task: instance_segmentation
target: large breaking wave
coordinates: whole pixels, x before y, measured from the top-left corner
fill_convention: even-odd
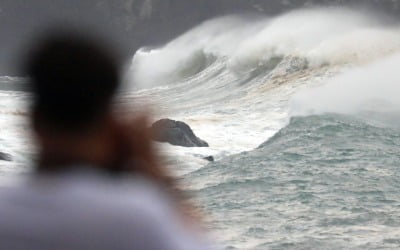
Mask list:
[[[207,21],[174,40],[163,46],[151,48],[144,48],[138,51],[133,60],[134,79],[136,84],[142,87],[149,87],[171,83],[190,77],[200,72],[217,60],[223,60],[226,65],[227,69],[242,76],[255,71],[264,73],[274,68],[279,62],[288,57],[303,58],[309,67],[318,67],[329,64],[366,63],[370,61],[392,53],[400,49],[400,34],[398,26],[370,13],[363,13],[347,9],[335,8],[297,10],[274,18],[239,16],[228,16]]]
[[[364,96],[368,99],[368,93],[378,93],[372,88],[368,92],[360,88],[352,92],[346,90],[358,82],[351,77],[346,81],[354,81],[349,85],[329,88],[323,91],[331,95],[316,93],[302,94],[289,104],[289,100],[300,90],[334,81],[346,82],[342,76],[335,80],[344,71],[365,76],[365,81],[384,81],[371,75],[385,75],[387,70],[391,70],[396,74],[395,67],[399,58],[394,57],[379,68],[369,74],[370,69],[368,65],[400,52],[400,27],[399,22],[370,13],[340,8],[316,8],[296,10],[276,17],[244,16],[227,16],[207,21],[168,43],[162,46],[142,48],[134,56],[131,68],[132,77],[130,83],[139,90],[135,95],[147,96],[160,107],[162,115],[183,120],[192,125],[201,137],[210,142],[212,149],[218,149],[217,157],[252,149],[264,142],[288,123],[291,115],[303,115],[311,109],[316,110],[321,105],[330,106],[329,100],[338,102],[344,98],[354,101]],[[397,88],[386,88],[389,96]],[[343,102],[335,106],[342,105],[344,109],[352,107]],[[357,73],[361,67],[366,69],[364,73]],[[325,108],[326,113],[335,109]],[[388,80],[386,86],[394,81]]]

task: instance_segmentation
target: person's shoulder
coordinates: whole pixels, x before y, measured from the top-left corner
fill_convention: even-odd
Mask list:
[[[109,201],[102,201],[99,207],[105,207],[104,211],[94,217],[107,217],[105,224],[112,228],[116,228],[118,232],[118,241],[137,245],[135,249],[163,249],[167,250],[174,249],[178,250],[183,249],[210,249],[201,239],[204,237],[197,233],[192,228],[188,228],[185,224],[183,216],[179,210],[179,206],[171,196],[157,184],[145,178],[139,177],[127,179],[102,183],[102,187],[96,189],[98,193],[101,193],[103,198],[95,199],[95,203],[106,197],[111,197]]]
[[[31,204],[42,203],[44,208],[54,206],[58,209],[64,210],[70,216],[81,213],[88,213],[88,216],[101,216],[102,213],[109,215],[115,213],[122,217],[124,215],[132,217],[135,213],[161,213],[166,207],[170,206],[170,200],[167,194],[156,184],[142,177],[126,178],[117,179],[102,174],[89,172],[91,173],[85,173],[71,174],[59,176],[32,176],[22,181],[7,185],[0,186],[0,206],[16,205],[17,202],[22,203],[27,205]]]
[[[126,206],[130,205],[140,207],[149,205],[155,203],[158,205],[165,204],[169,204],[170,198],[168,194],[156,183],[146,178],[140,176],[128,177],[114,178],[102,175],[95,176],[71,178],[70,183],[68,184],[71,195],[84,196],[88,199],[117,206],[121,205]]]
[[[99,175],[77,175],[60,178],[42,179],[17,187],[0,190],[0,203],[9,197],[7,201],[0,205],[0,213],[7,219],[4,224],[15,226],[15,220],[26,226],[29,221],[45,214],[42,221],[33,223],[45,225],[62,226],[64,232],[68,232],[81,242],[86,242],[92,238],[96,238],[96,245],[107,246],[111,242],[118,242],[118,246],[134,246],[134,249],[208,249],[205,244],[201,243],[197,234],[186,227],[180,214],[174,201],[160,186],[145,178],[138,177],[127,179],[118,179],[106,177]],[[42,235],[48,235],[53,232],[46,232]],[[22,222],[20,218],[25,218]]]

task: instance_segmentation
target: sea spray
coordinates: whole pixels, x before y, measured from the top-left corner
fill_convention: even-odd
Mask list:
[[[290,107],[292,116],[299,116],[328,113],[361,114],[366,112],[373,113],[383,113],[393,115],[400,114],[400,100],[399,96],[400,90],[400,72],[399,68],[400,62],[400,55],[399,53],[374,63],[349,69],[344,73],[329,80],[321,86],[303,91],[295,95],[291,101]]]

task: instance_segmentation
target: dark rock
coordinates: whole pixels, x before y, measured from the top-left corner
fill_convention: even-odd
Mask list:
[[[204,157],[203,159],[209,161],[210,162],[214,162],[215,160],[213,156],[206,156],[208,157]]]
[[[12,161],[12,157],[11,155],[6,153],[0,152],[0,160],[5,161]]]
[[[151,128],[154,140],[160,142],[167,142],[173,145],[179,146],[190,147],[209,147],[208,143],[204,141],[197,137],[189,126],[185,123],[180,121],[176,121],[169,119],[161,119],[152,124]]]

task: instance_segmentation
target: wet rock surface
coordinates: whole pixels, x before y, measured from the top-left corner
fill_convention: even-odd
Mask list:
[[[11,155],[6,153],[0,152],[0,161],[12,161],[12,157]]]
[[[153,140],[160,142],[165,142],[169,143],[173,145],[187,147],[209,147],[208,143],[201,139],[196,136],[193,131],[188,124],[182,122],[169,119],[161,119],[152,124],[151,128],[153,136]]]

